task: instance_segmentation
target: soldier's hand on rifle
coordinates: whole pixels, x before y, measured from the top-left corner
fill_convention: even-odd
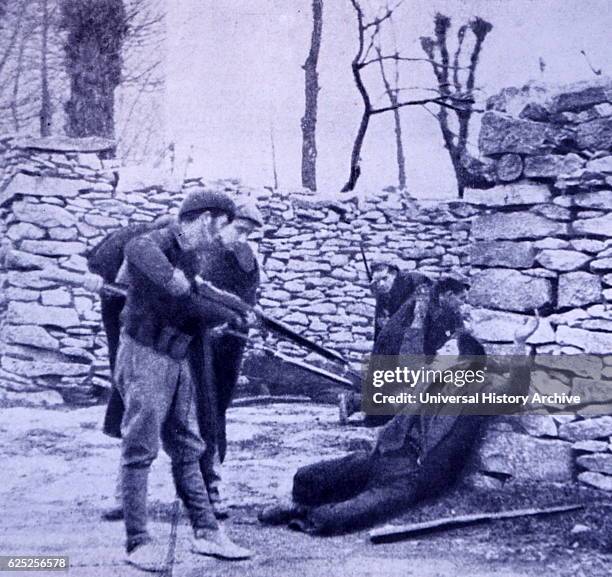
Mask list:
[[[191,284],[181,269],[175,269],[171,279],[168,285],[168,291],[174,296],[183,296],[187,294],[191,291]]]
[[[95,293],[99,293],[102,289],[104,285],[104,279],[98,275],[89,273],[83,276],[82,281],[82,285],[85,290]]]

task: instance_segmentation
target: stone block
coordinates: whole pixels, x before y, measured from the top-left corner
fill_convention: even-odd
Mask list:
[[[46,257],[18,250],[10,250],[5,257],[5,266],[10,269],[25,270],[40,268],[41,269],[48,266],[52,266],[56,264],[54,260]]]
[[[564,439],[574,442],[601,439],[607,439],[612,433],[612,416],[603,416],[561,424],[559,427],[559,436]]]
[[[549,204],[535,205],[531,210],[535,213],[552,220],[559,221],[569,221],[574,220],[571,211],[567,208],[553,204]]]
[[[542,250],[537,256],[537,261],[544,267],[550,270],[566,272],[567,271],[573,271],[579,269],[589,261],[591,257],[576,251],[568,250]]]
[[[612,491],[612,476],[606,475],[601,473],[597,473],[588,471],[578,474],[578,480],[583,483],[601,490],[608,491]]]
[[[472,204],[490,207],[503,207],[507,206],[535,204],[548,202],[552,196],[547,185],[523,182],[510,184],[500,185],[485,190],[479,189],[466,189],[464,195],[464,201]]]
[[[576,142],[579,148],[593,151],[600,150],[608,150],[612,141],[612,117],[600,118],[583,123],[577,126],[576,133]]]
[[[37,225],[46,228],[61,226],[68,226],[76,224],[76,218],[62,207],[46,204],[38,204],[22,202],[18,202],[13,205],[13,212],[16,218],[21,221]]]
[[[43,327],[32,325],[4,325],[2,332],[2,339],[7,343],[27,345],[33,347],[54,350],[59,349],[59,341],[48,333]]]
[[[89,364],[53,362],[28,360],[20,359],[4,355],[1,360],[1,365],[4,370],[15,374],[29,377],[52,376],[85,376],[89,371]]]
[[[607,210],[612,210],[612,190],[600,190],[586,193],[579,193],[572,195],[573,205],[578,207],[587,208]]]
[[[601,280],[599,276],[580,271],[560,275],[558,286],[558,307],[579,307],[600,302],[602,289]]]
[[[591,253],[592,254],[597,253],[605,248],[605,243],[602,241],[591,239],[585,239],[575,239],[570,242],[571,247],[581,252]]]
[[[607,258],[598,258],[594,260],[590,263],[590,270],[599,273],[609,272],[612,271],[612,256]]]
[[[592,453],[603,452],[607,451],[608,447],[608,443],[605,441],[588,440],[586,441],[578,441],[572,445],[572,449],[576,451]]]
[[[490,111],[483,115],[479,139],[479,148],[482,154],[489,156],[510,153],[515,153],[532,155],[552,151],[563,139],[566,133],[561,129],[552,125],[548,125],[528,120],[517,119],[504,114]]]
[[[120,225],[120,221],[112,217],[94,214],[85,214],[84,221],[88,224],[96,228],[109,229],[115,228]]]
[[[82,242],[77,242],[50,240],[24,240],[21,246],[22,249],[31,253],[50,256],[69,256],[75,254],[83,253],[86,249],[86,247]]]
[[[580,169],[584,166],[585,162],[581,157],[573,153],[565,155],[559,155],[551,154],[531,156],[526,157],[524,163],[524,175],[530,178],[554,178],[562,174],[570,174]]]
[[[49,235],[52,240],[75,240],[78,236],[78,230],[74,227],[56,227],[48,230]]]
[[[583,455],[577,458],[576,461],[579,466],[590,471],[608,474],[608,475],[612,475],[612,453],[599,453],[587,455]]]
[[[470,315],[472,319],[472,329],[475,337],[483,341],[506,342],[513,342],[516,330],[521,327],[529,317],[527,315],[483,309],[472,309]],[[555,334],[551,325],[547,319],[542,319],[537,330],[529,339],[529,344],[538,344],[554,342],[555,338]]]
[[[45,235],[45,231],[41,228],[29,223],[19,222],[9,227],[7,234],[8,238],[14,241],[20,241],[24,239],[42,239]]]
[[[556,341],[560,344],[578,347],[588,353],[597,354],[608,354],[612,349],[612,333],[598,332],[577,328],[562,326],[558,326],[556,336]]]
[[[612,401],[612,381],[604,378],[592,379],[586,379],[577,377],[573,379],[572,388],[572,393],[581,396],[581,403],[600,403],[603,405]]]
[[[486,472],[510,475],[516,479],[552,482],[570,482],[573,477],[573,458],[571,448],[571,444],[560,440],[534,438],[532,436],[509,432],[488,431],[478,452],[477,462],[479,469]]]
[[[41,300],[42,304],[46,306],[50,305],[53,306],[66,306],[70,304],[71,300],[71,293],[65,288],[58,288],[58,289],[47,291],[41,291]]]
[[[550,108],[552,112],[564,112],[568,111],[575,112],[580,111],[591,106],[607,102],[608,100],[606,86],[589,86],[579,90],[575,89],[560,93],[553,98],[550,104]]]
[[[530,435],[536,437],[557,437],[557,426],[554,420],[550,415],[526,414],[518,417],[521,427]]]
[[[46,306],[36,304],[20,302],[11,302],[8,307],[7,314],[7,322],[17,325],[26,324],[44,326],[56,326],[64,328],[79,325],[79,319],[75,310],[70,308]]]
[[[532,277],[510,269],[490,269],[477,272],[472,275],[469,296],[470,303],[475,306],[503,310],[521,312],[531,311],[552,301],[552,289],[549,279]]]
[[[76,197],[81,189],[86,188],[88,183],[82,180],[61,178],[49,176],[33,176],[22,173],[18,173],[13,178],[5,189],[0,195],[0,205],[17,195],[36,196],[53,196],[59,198],[69,198]]]
[[[589,160],[586,166],[587,170],[593,172],[601,172],[609,174],[612,174],[612,155],[609,155],[597,158]]]
[[[602,236],[612,238],[612,212],[603,216],[593,218],[576,220],[572,225],[573,231],[578,235],[585,235]]]
[[[39,271],[9,271],[8,276],[9,284],[15,287],[30,289],[40,289],[55,286],[57,283],[53,281],[42,279]]]
[[[478,240],[508,240],[523,239],[527,240],[567,234],[567,225],[553,221],[541,216],[530,213],[518,212],[516,213],[498,213],[482,215],[475,218],[472,224],[472,236]]]

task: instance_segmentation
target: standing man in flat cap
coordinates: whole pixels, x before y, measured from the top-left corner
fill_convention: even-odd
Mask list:
[[[198,356],[198,346],[193,349],[192,365],[196,371],[206,357],[211,357],[212,374],[208,380],[214,381],[212,391],[205,377],[198,379],[198,418],[202,437],[206,443],[206,451],[200,461],[202,473],[217,518],[227,517],[228,511],[222,500],[220,466],[225,459],[227,443],[226,430],[226,412],[231,402],[239,376],[246,340],[237,335],[221,332],[204,345],[204,355]],[[218,239],[211,246],[208,258],[203,262],[202,277],[220,289],[236,295],[250,305],[255,305],[260,279],[259,263],[253,249],[247,241],[255,231],[263,226],[263,217],[254,201],[249,198],[236,199],[236,214],[233,222],[222,230]],[[248,330],[234,332],[242,332],[246,338]],[[215,413],[211,414],[211,407],[216,407]]]
[[[371,261],[371,277],[370,287],[376,300],[373,355],[385,355],[398,354],[404,335],[404,328],[410,324],[405,322],[403,306],[413,298],[417,287],[423,284],[430,285],[431,281],[428,277],[421,273],[402,271],[397,260],[390,255],[379,254]],[[349,416],[361,409],[361,394],[350,392],[339,394],[339,411],[341,424],[346,424]],[[365,420],[366,425],[375,426],[383,424],[389,419],[385,417],[368,415]]]
[[[192,550],[197,553],[232,559],[248,558],[251,552],[232,543],[214,516],[198,463],[205,448],[196,428],[193,383],[187,355],[193,339],[209,327],[227,322],[241,326],[244,321],[230,310],[200,298],[193,288],[193,280],[202,269],[202,259],[218,234],[235,216],[235,204],[224,194],[199,190],[189,194],[181,206],[177,223],[136,238],[126,245],[125,254],[130,282],[126,304],[122,316],[123,325],[116,365],[115,381],[125,405],[125,413],[121,424],[122,442],[122,489],[127,541],[127,562],[147,571],[163,570],[163,548],[155,546],[147,530],[147,481],[151,463],[156,458],[161,441],[172,462],[172,471],[177,491],[187,510],[194,532]]]

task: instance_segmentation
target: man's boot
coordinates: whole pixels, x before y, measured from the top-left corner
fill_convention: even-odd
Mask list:
[[[252,557],[251,551],[234,543],[229,537],[221,525],[216,529],[195,529],[192,541],[192,551],[198,554],[216,557],[221,559],[230,560],[244,560]]]
[[[271,525],[285,525],[294,519],[303,517],[304,509],[292,501],[288,501],[265,507],[258,515],[258,519],[262,524]]]
[[[127,537],[126,547],[127,551],[126,562],[145,571],[156,572],[161,572],[164,568],[165,552],[164,548],[154,545],[147,531],[147,490],[149,467],[143,467],[123,466],[122,471],[122,483],[123,505]]]

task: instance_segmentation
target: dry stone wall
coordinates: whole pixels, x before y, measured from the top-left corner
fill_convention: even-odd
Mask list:
[[[530,340],[542,363],[546,354],[596,353],[601,357],[579,372],[557,370],[556,378],[569,390],[577,391],[588,382],[612,378],[612,314],[606,303],[612,296],[612,102],[609,82],[576,86],[551,93],[535,86],[506,90],[490,100],[480,136],[481,152],[497,182],[492,189],[466,191],[465,201],[418,206],[391,190],[363,198],[323,198],[305,194],[247,190],[234,180],[205,184],[236,195],[251,193],[259,199],[266,221],[259,248],[264,275],[259,302],[266,311],[357,362],[371,347],[374,306],[360,258],[361,243],[369,254],[381,252],[398,256],[404,267],[437,276],[448,271],[471,272],[475,328],[490,352],[506,352],[516,328],[537,307],[544,318],[538,331]],[[50,264],[74,272],[86,271],[85,254],[107,233],[132,221],[147,221],[176,210],[185,191],[203,182],[191,179],[181,191],[145,174],[137,181],[124,178],[107,159],[113,143],[92,140],[18,139],[0,138],[0,162],[4,168],[0,191],[0,223],[6,257],[0,275],[3,291],[0,306],[0,387],[6,391],[60,391],[65,400],[86,401],[95,387],[107,387],[110,379],[104,336],[100,332],[99,299],[83,290],[43,279],[37,269]],[[598,488],[612,490],[612,416],[531,416],[500,420],[490,427],[478,459],[475,482],[499,486],[503,477],[566,481],[576,478]],[[281,343],[294,354],[306,354]]]
[[[464,199],[481,212],[472,222],[470,250],[472,288],[470,294],[477,336],[487,343],[489,350],[504,353],[515,330],[536,307],[544,316],[538,332],[529,340],[538,354],[591,355],[581,375],[569,362],[566,371],[548,371],[548,375],[563,391],[584,394],[594,385],[609,391],[612,384],[612,309],[607,304],[612,298],[612,84],[608,79],[595,83],[574,85],[551,92],[535,86],[506,90],[489,100],[479,138],[480,153],[488,159],[498,184],[487,190],[467,190]],[[560,437],[541,446],[543,452],[557,451],[559,456],[546,462],[567,463],[570,445],[577,456],[579,478],[590,485],[612,491],[612,453],[609,445],[612,434],[612,416],[580,420],[567,417],[541,417],[534,432],[545,437]],[[535,361],[544,363],[543,357],[538,356]],[[514,439],[518,443],[526,443],[525,439]],[[536,447],[530,453],[537,456]]]
[[[38,140],[17,140],[7,144],[10,178],[0,197],[6,248],[10,248],[1,276],[4,295],[0,336],[2,349],[0,384],[17,392],[54,388],[71,401],[86,400],[95,386],[108,386],[110,377],[104,335],[100,331],[99,299],[84,290],[41,278],[39,268],[53,265],[70,272],[86,272],[86,253],[111,231],[135,221],[149,221],[168,212],[175,213],[185,193],[192,187],[204,184],[198,180],[187,181],[184,190],[171,192],[160,181],[147,182],[147,175],[125,183],[112,164],[102,158],[111,143],[84,142],[85,152],[78,150],[78,141]],[[467,269],[467,246],[469,219],[478,211],[460,202],[420,208],[388,191],[364,200],[326,201],[309,195],[248,191],[233,180],[206,184],[227,191],[230,195],[255,194],[267,220],[259,247],[265,278],[261,288],[260,305],[268,312],[317,341],[328,345],[357,361],[371,348],[374,307],[360,255],[361,243],[369,254],[375,251],[396,255],[406,269],[417,269],[436,275],[451,269]],[[306,353],[283,342],[278,346],[300,356]]]

